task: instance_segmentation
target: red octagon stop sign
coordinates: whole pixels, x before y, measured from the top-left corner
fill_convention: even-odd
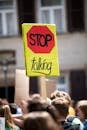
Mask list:
[[[48,27],[44,25],[45,26],[32,26],[31,28],[27,33],[27,46],[35,53],[50,53],[53,48],[55,44],[54,38],[54,34],[50,31]]]

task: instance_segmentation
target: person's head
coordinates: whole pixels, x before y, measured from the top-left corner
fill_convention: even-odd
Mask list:
[[[59,113],[60,118],[63,117],[61,118],[66,118],[67,114],[68,116],[69,108],[68,101],[67,100],[63,98],[57,98],[59,97],[55,98],[52,102],[52,106],[53,104]]]
[[[53,106],[52,104],[47,106],[45,112],[46,110],[59,125],[59,113],[55,107],[56,106]]]
[[[77,102],[76,109],[76,115],[80,118],[78,119],[83,120],[87,119],[87,100],[81,100]]]
[[[9,127],[13,128],[13,119],[12,118],[10,109],[8,105],[4,105],[0,107],[0,117],[4,117],[5,119],[5,125]]]
[[[60,129],[57,124],[53,119],[48,112],[32,112],[28,114],[27,114],[25,118],[24,116],[23,130],[60,130]]]
[[[41,94],[33,94],[29,99],[27,102],[28,102],[28,107],[27,105],[28,112],[39,111],[43,111],[47,108],[45,107],[49,104],[39,95]]]
[[[27,105],[29,113],[31,112],[35,112],[40,111],[38,112],[43,111],[45,111],[49,113],[58,124],[59,117],[59,114],[55,107],[51,104],[49,105],[48,101],[47,103],[46,100],[43,99],[40,95],[41,94],[34,94],[29,98],[28,103],[28,107]]]
[[[58,97],[59,98],[63,98],[67,100],[69,106],[71,103],[71,97],[70,96],[67,92],[56,90],[55,91],[51,93],[50,99],[53,100]]]

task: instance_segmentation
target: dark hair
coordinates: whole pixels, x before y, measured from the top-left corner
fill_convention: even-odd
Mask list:
[[[46,110],[58,124],[59,122],[59,113],[53,105],[51,104],[52,105],[48,105],[46,109]]]
[[[52,106],[53,104],[59,113],[61,115],[65,117],[68,115],[69,107],[67,100],[66,100],[63,98],[55,98],[52,102]]]
[[[29,99],[27,102],[28,103],[27,107],[29,112],[38,111],[44,111],[45,110],[47,105],[48,105],[46,101],[38,94],[33,94]]]
[[[24,117],[23,130],[60,130],[57,124],[50,115],[49,113],[45,112],[32,112],[28,114],[26,115],[28,116]]]
[[[27,105],[29,113],[32,112],[40,111],[38,112],[43,111],[44,111],[48,112],[57,123],[60,123],[58,122],[59,118],[59,114],[55,107],[51,104],[49,106],[49,103],[44,100],[39,94],[33,94],[28,101],[28,107]]]
[[[79,102],[78,100],[76,107],[80,109],[83,113],[84,114],[84,118],[87,119],[87,100],[80,100]]]

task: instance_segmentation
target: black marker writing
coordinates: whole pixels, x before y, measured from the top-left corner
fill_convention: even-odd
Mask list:
[[[39,73],[43,73],[47,75],[50,75],[51,74],[52,66],[52,62],[47,62],[47,60],[46,59],[42,59],[40,56],[37,60],[34,56],[32,60],[32,65],[31,70],[36,72]]]

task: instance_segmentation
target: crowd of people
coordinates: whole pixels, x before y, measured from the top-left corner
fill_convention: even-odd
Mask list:
[[[39,94],[33,94],[29,96],[29,99],[25,100],[22,99],[20,102],[20,105],[18,105],[14,103],[8,103],[8,101],[1,99],[0,100],[0,117],[4,117],[5,119],[5,130],[87,130],[87,100],[81,100],[77,102],[75,106],[72,105],[72,101],[69,94],[65,92],[56,90],[55,91],[51,93],[49,98],[45,99]]]

